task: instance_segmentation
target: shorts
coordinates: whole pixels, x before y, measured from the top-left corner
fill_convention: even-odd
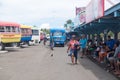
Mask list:
[[[78,55],[78,51],[73,49],[71,49],[69,54],[67,55],[70,56],[74,55],[74,56],[77,61]]]
[[[110,61],[114,61],[114,57],[108,57],[109,62]]]
[[[70,49],[70,54],[69,52],[68,56],[72,56],[74,54],[74,50],[72,49]]]

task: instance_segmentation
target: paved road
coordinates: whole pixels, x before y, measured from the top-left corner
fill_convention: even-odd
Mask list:
[[[80,63],[79,61],[78,65],[72,65],[70,61],[70,59],[67,55],[66,50],[66,46],[65,48],[61,47],[56,47],[54,51],[50,51],[47,46],[43,46],[42,44],[38,46],[32,46],[27,48],[21,49],[17,49],[9,50],[9,52],[4,54],[0,54],[0,80],[117,80],[116,78],[105,71],[92,62],[88,59],[87,58],[81,59],[80,58]],[[53,57],[49,56],[53,53],[54,54]]]

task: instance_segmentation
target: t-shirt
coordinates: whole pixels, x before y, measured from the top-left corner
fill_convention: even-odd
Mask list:
[[[86,48],[87,43],[87,39],[85,37],[84,39],[80,39],[79,43],[80,43],[81,48]]]
[[[115,40],[111,39],[107,41],[106,40],[106,44],[110,49],[111,51],[113,49],[115,42]]]
[[[40,38],[41,40],[45,38],[44,37],[43,35],[40,35]]]
[[[76,40],[71,40],[69,44],[71,49],[76,49],[79,44],[80,43]]]

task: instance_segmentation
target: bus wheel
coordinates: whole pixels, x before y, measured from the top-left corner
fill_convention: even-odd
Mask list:
[[[18,41],[17,46],[18,47],[20,47],[20,43]]]
[[[2,43],[0,43],[0,50],[5,50],[5,45]]]
[[[27,45],[30,46],[30,44],[31,43],[27,42]]]

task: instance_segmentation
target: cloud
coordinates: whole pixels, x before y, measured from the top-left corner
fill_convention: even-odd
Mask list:
[[[70,19],[75,17],[75,7],[83,6],[87,5],[90,0],[81,0],[83,1],[79,0],[0,0],[1,3],[2,1],[2,7],[0,7],[0,20],[8,21],[12,21],[22,23],[24,23],[36,25],[45,23],[49,23],[50,25],[54,25],[54,26],[58,24],[58,26],[61,26],[64,22],[65,20]],[[59,21],[55,21],[58,20],[59,17]],[[42,22],[44,23],[41,23]]]
[[[39,27],[42,29],[50,29],[50,27],[49,23],[44,23]]]
[[[34,25],[41,26],[39,25],[46,23],[44,24],[48,23],[49,25],[54,27],[61,26],[64,24],[67,19],[71,19],[75,18],[75,7],[80,7],[87,6],[87,4],[92,0],[0,0],[0,20],[7,21],[11,21],[20,23],[25,24]],[[119,2],[120,2],[120,0],[112,0],[115,4]],[[112,6],[108,3],[107,3],[106,7],[107,7],[106,9]]]

